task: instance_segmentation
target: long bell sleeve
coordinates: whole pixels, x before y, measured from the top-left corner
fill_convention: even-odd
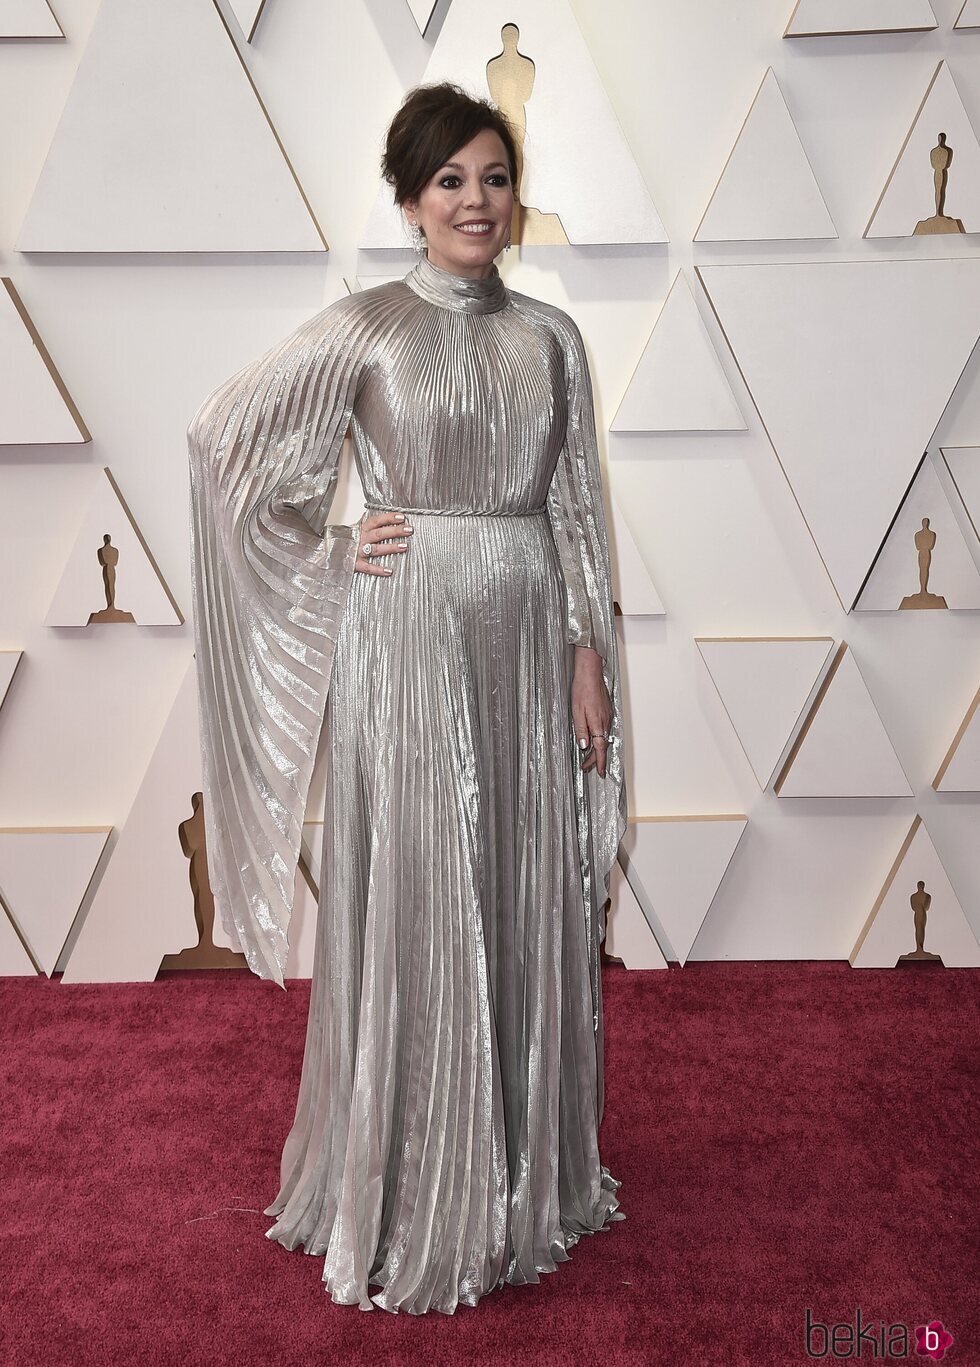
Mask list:
[[[222,923],[255,974],[284,986],[287,940],[303,821],[328,690],[335,644],[352,580],[357,549],[357,526],[325,525],[366,353],[364,328],[356,294],[334,302],[210,395],[189,423],[191,558],[206,838],[210,883]]]
[[[613,708],[605,777],[600,777],[595,766],[583,774],[576,746],[574,764],[581,866],[585,892],[596,1033],[601,1034],[600,944],[604,938],[611,869],[627,824],[627,799],[624,764],[624,726],[619,648],[614,619],[610,557],[591,378],[584,342],[578,326],[567,313],[555,309],[552,322],[563,351],[568,396],[566,435],[548,491],[547,508],[567,592],[566,637],[571,644],[592,647],[603,657],[603,675]],[[574,728],[570,720],[571,738],[575,745]]]
[[[568,395],[566,437],[550,485],[546,504],[562,567],[567,596],[566,637],[571,644],[593,648],[605,657],[608,649],[608,625],[602,608],[608,592],[611,601],[608,542],[603,505],[592,384],[584,343],[579,328],[569,315],[556,310],[559,340],[562,346]]]

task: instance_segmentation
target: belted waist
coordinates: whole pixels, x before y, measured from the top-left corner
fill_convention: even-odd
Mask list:
[[[547,513],[547,503],[531,509],[511,510],[463,511],[429,508],[398,506],[365,502],[365,508],[369,510],[400,512],[410,514],[427,514],[460,517],[538,516]]]

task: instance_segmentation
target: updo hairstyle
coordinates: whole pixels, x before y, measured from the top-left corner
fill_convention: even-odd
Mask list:
[[[445,81],[437,84],[418,85],[408,92],[387,131],[381,165],[383,177],[392,188],[395,202],[400,208],[408,199],[416,199],[441,166],[484,129],[491,129],[499,134],[506,150],[512,186],[517,194],[517,155],[514,137],[507,119],[496,105],[485,99],[474,98],[456,84]]]

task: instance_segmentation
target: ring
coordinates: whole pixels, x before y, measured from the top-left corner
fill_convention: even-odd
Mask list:
[[[364,543],[362,547],[362,552],[365,557],[369,557],[373,554],[372,543]]]

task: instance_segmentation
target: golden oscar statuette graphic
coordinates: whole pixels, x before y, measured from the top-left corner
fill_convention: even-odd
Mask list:
[[[545,213],[521,203],[521,183],[524,165],[523,148],[526,131],[525,106],[530,98],[534,81],[535,67],[533,61],[518,52],[519,29],[514,23],[507,23],[501,29],[502,53],[487,62],[486,73],[490,95],[509,121],[514,133],[517,156],[517,181],[511,231],[512,245],[529,244],[538,245],[567,244],[568,240],[558,214]]]
[[[931,566],[932,554],[938,536],[930,527],[930,519],[924,516],[920,530],[916,532],[914,539],[918,558],[919,591],[902,599],[899,610],[912,609],[920,609],[947,608],[945,597],[928,592],[927,585]]]
[[[247,967],[246,956],[227,947],[214,945],[213,938],[215,909],[208,871],[203,800],[203,793],[197,792],[191,796],[193,815],[179,825],[178,832],[182,851],[189,861],[189,879],[193,895],[194,914],[199,934],[198,944],[177,953],[164,955],[159,970]]]
[[[899,957],[896,965],[922,962],[942,965],[941,956],[926,951],[924,947],[928,911],[932,900],[931,894],[925,891],[924,881],[920,879],[917,883],[917,888],[909,900],[913,911],[916,946],[915,950]]]
[[[962,233],[966,231],[960,219],[947,217],[944,211],[949,169],[953,156],[953,149],[947,145],[945,132],[939,132],[937,145],[929,152],[934,175],[936,214],[930,218],[919,221],[915,227],[913,235],[928,235],[948,233]]]
[[[134,623],[136,618],[129,612],[115,608],[116,568],[119,557],[119,549],[112,544],[110,534],[105,532],[102,546],[98,549],[97,554],[101,566],[106,602],[105,609],[89,614],[88,623],[117,623],[121,622]]]

